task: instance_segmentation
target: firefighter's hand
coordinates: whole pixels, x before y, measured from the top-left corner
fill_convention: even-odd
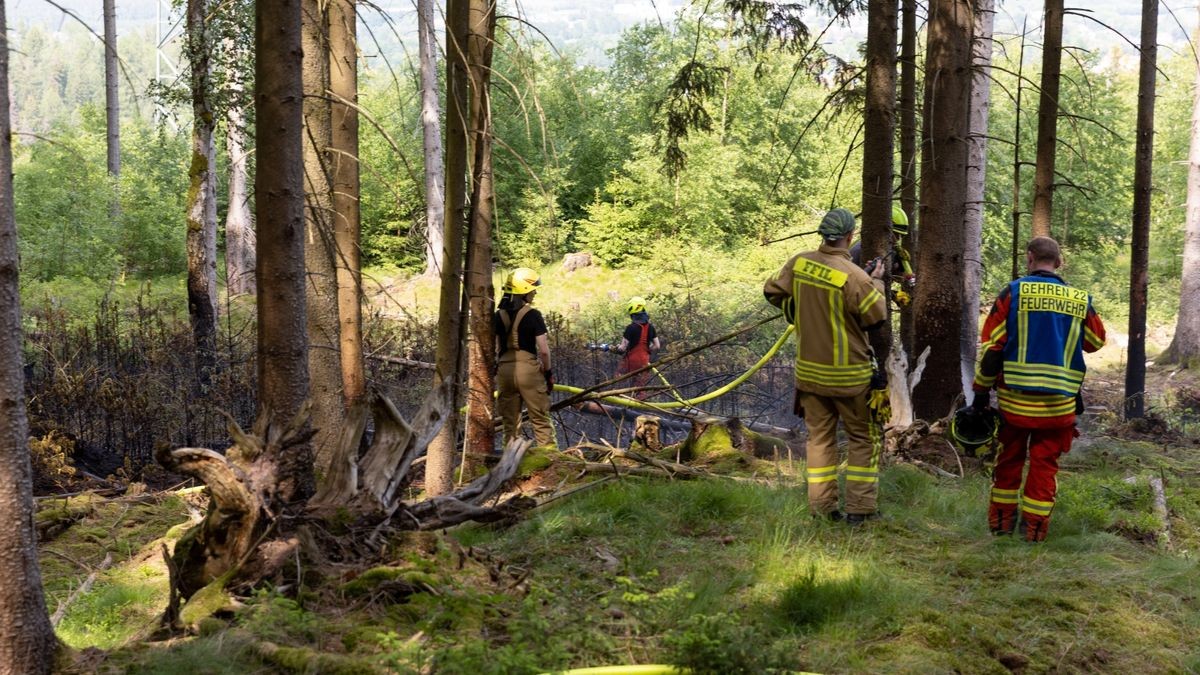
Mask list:
[[[990,392],[977,392],[974,393],[974,397],[971,408],[976,412],[982,412],[990,407]]]
[[[883,263],[883,257],[879,256],[869,262],[865,269],[871,278],[882,279],[885,271],[885,267]]]
[[[553,391],[554,385],[554,381],[552,369],[548,369],[543,372],[548,393]]]

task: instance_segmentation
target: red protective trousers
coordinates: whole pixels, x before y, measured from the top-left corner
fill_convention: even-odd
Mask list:
[[[1060,455],[1069,452],[1076,431],[1074,426],[1046,429],[1031,429],[1005,424],[999,431],[998,439],[1003,447],[995,462],[989,512],[989,526],[994,533],[1012,533],[1017,524],[1017,511],[1020,506],[1023,529],[1021,533],[1028,541],[1042,541],[1045,537],[1054,503],[1057,486],[1056,477]],[[1030,464],[1022,492],[1020,487],[1027,456]]]
[[[648,336],[649,332],[649,323],[639,325],[641,330],[637,342],[629,346],[627,352],[620,362],[617,374],[629,373],[649,365],[650,361],[649,342]],[[652,372],[648,370],[632,378],[632,385],[640,388],[648,386]],[[638,392],[636,398],[643,399],[647,396],[647,392]]]

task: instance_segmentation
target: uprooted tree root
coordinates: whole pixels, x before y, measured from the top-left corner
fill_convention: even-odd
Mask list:
[[[201,447],[159,452],[158,459],[169,470],[197,478],[209,487],[211,502],[204,520],[185,534],[166,561],[171,572],[171,602],[163,621],[173,631],[192,625],[233,603],[230,591],[246,589],[268,579],[285,588],[300,581],[307,565],[315,569],[331,563],[361,565],[381,562],[398,532],[442,529],[466,521],[509,521],[534,504],[519,493],[499,503],[490,503],[514,475],[530,443],[517,440],[506,447],[498,464],[489,472],[452,493],[409,504],[400,498],[410,479],[410,469],[441,426],[449,409],[448,387],[442,386],[430,395],[411,423],[401,417],[389,400],[377,393],[373,409],[376,433],[361,461],[356,455],[366,424],[366,408],[352,411],[341,434],[329,477],[310,501],[303,505],[281,503],[279,470],[280,457],[311,438],[305,406],[290,423],[282,426],[265,413],[248,434],[230,419],[229,432],[235,443],[224,455]]]

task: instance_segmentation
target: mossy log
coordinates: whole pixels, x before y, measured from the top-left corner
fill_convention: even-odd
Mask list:
[[[664,448],[662,455],[675,455],[681,461],[730,468],[747,465],[754,459],[778,459],[790,456],[790,447],[785,439],[775,436],[756,432],[744,427],[737,418],[725,418],[709,417],[695,419],[689,436],[681,444]]]

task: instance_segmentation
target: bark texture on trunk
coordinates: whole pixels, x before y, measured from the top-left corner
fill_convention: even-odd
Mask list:
[[[446,191],[445,224],[436,364],[435,386],[447,379],[452,380],[451,395],[455,411],[462,399],[460,376],[463,365],[462,351],[463,307],[462,288],[464,212],[466,193],[467,135],[467,116],[468,112],[466,47],[468,30],[468,0],[447,0],[447,58]],[[452,489],[459,425],[457,415],[451,414],[429,448],[426,466],[426,491],[432,495],[445,495]]]
[[[1042,71],[1041,76],[1038,117],[1037,146],[1032,223],[1032,236],[1051,236],[1051,215],[1055,176],[1056,144],[1057,140],[1056,129],[1058,110],[1062,44],[1063,10],[1063,0],[1046,0],[1045,4]]]
[[[103,0],[103,18],[105,53],[105,87],[107,154],[107,172],[114,177],[120,176],[120,159],[119,84],[116,17],[115,0]]]
[[[470,311],[469,368],[467,401],[469,410],[461,476],[473,475],[474,463],[494,451],[494,390],[493,365],[495,360],[492,321],[494,302],[492,279],[492,232],[494,191],[492,153],[492,126],[489,90],[497,6],[490,0],[470,0],[468,55],[471,100],[470,107],[471,133],[475,153],[472,171],[472,188],[466,273]]]
[[[337,283],[343,405],[348,409],[361,403],[365,394],[365,382],[362,340],[360,245],[360,180],[359,161],[358,72],[355,0],[335,0],[331,3],[329,20],[330,62],[329,66],[332,122],[331,139],[333,227],[337,253],[335,260]]]
[[[1158,0],[1143,0],[1139,76],[1134,185],[1132,220],[1129,322],[1124,411],[1126,420],[1144,416],[1146,321],[1147,317],[1149,244],[1152,189],[1152,170],[1154,126],[1158,16]]]
[[[255,205],[258,248],[256,272],[258,321],[258,365],[259,409],[285,421],[299,413],[309,390],[304,261],[305,209],[303,149],[303,98],[300,0],[260,0],[256,4],[256,68],[255,72],[256,108],[257,170],[255,174]],[[277,453],[279,499],[284,502],[303,500],[313,489],[312,449],[305,443]]]
[[[915,264],[919,234],[917,187],[918,180],[916,163],[917,152],[916,97],[916,0],[902,0],[901,22],[900,93],[899,99],[900,115],[901,175],[901,204],[910,222],[910,234],[906,244]],[[901,308],[901,343],[906,354],[911,355],[913,348],[914,330],[911,305]]]
[[[445,220],[445,204],[443,154],[440,123],[441,115],[437,74],[437,61],[438,47],[434,29],[434,0],[417,0],[418,16],[421,106],[421,115],[423,134],[427,230],[426,241],[426,261],[425,276],[438,276],[442,270]]]
[[[32,473],[28,449],[28,425],[25,400],[19,284],[19,261],[13,197],[10,105],[8,72],[9,54],[4,3],[0,1],[0,476],[0,516],[5,524],[0,530],[0,592],[0,671],[36,675],[50,672],[57,643],[45,603],[39,567],[34,517],[35,510],[32,493]]]
[[[1020,150],[1021,146],[1021,105],[1023,90],[1023,68],[1026,39],[1026,27],[1023,21],[1017,69],[1013,154],[1013,184],[1011,204],[1011,221],[1012,233],[1010,257],[1011,261],[1011,278],[1014,280],[1020,277],[1021,251],[1023,250],[1021,242],[1021,169],[1023,164],[1021,160]]]
[[[892,248],[892,207],[896,80],[897,9],[895,0],[879,0],[869,3],[866,63],[866,94],[864,124],[861,240],[863,261],[887,254]],[[871,332],[871,344],[881,365],[891,349],[890,299],[887,304],[889,319],[880,330]],[[890,288],[890,264],[885,264],[884,286]]]
[[[1160,358],[1160,362],[1179,363],[1191,368],[1200,367],[1200,64],[1197,65],[1191,128],[1185,222],[1185,237],[1183,251],[1180,293],[1180,303],[1175,330],[1171,344]],[[1200,40],[1200,27],[1193,36]]]
[[[226,243],[226,263],[228,282],[228,291],[231,295],[250,294],[255,292],[254,270],[255,266],[255,240],[252,215],[247,187],[248,175],[248,155],[246,147],[245,118],[242,110],[234,105],[226,112],[227,126],[226,141],[229,158],[228,195],[228,208],[225,221]]]
[[[971,82],[971,43],[974,21],[971,3],[964,0],[932,0],[929,11],[923,127],[921,245],[918,254],[919,279],[914,300],[914,319],[918,327],[913,350],[918,353],[930,346],[931,354],[924,375],[914,391],[914,409],[916,416],[930,421],[947,415],[961,390],[959,358],[963,278],[963,220],[967,189],[967,137]]]
[[[972,389],[979,335],[980,295],[983,275],[982,252],[982,236],[984,217],[984,186],[987,162],[987,138],[991,74],[992,40],[994,17],[994,0],[975,0],[975,32],[972,51],[973,73],[971,93],[967,169],[967,189],[964,224],[964,302],[962,312],[962,333],[960,339],[960,354],[963,394],[967,397]]]
[[[306,194],[306,233],[305,250],[307,325],[309,346],[308,363],[312,409],[312,423],[316,433],[313,439],[315,467],[322,475],[329,463],[344,416],[340,346],[337,272],[335,268],[336,249],[330,179],[332,163],[330,156],[332,118],[329,97],[330,72],[329,5],[322,0],[302,0],[304,105],[304,166]]]
[[[211,67],[208,48],[207,14],[209,9],[207,0],[188,0],[186,22],[188,58],[191,69],[191,92],[193,119],[186,224],[187,283],[188,305],[196,353],[197,381],[206,384],[210,373],[215,364],[217,312],[216,245],[217,223],[214,131],[215,121],[211,98]]]

